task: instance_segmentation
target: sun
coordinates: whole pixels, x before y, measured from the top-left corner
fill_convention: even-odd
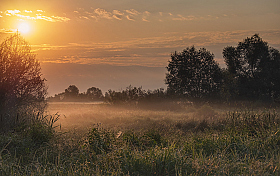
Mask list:
[[[30,32],[31,28],[29,23],[25,22],[20,22],[17,27],[18,31],[23,34],[28,34]]]

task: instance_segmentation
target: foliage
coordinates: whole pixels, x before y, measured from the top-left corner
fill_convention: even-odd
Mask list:
[[[115,137],[114,133],[108,130],[102,128],[97,125],[97,127],[92,128],[88,135],[88,142],[90,149],[92,149],[95,153],[96,154],[100,154],[105,152],[106,153],[112,150],[114,141],[115,141]]]
[[[268,46],[267,42],[263,41],[258,34],[256,34],[249,38],[246,38],[243,42],[239,42],[237,47],[229,46],[224,48],[223,53],[227,67],[228,74],[226,75],[227,83],[226,88],[229,92],[232,99],[245,99],[256,100],[261,99],[264,101],[268,101],[271,99],[277,100],[280,94],[279,92],[280,88],[279,84],[280,80],[280,56],[279,51],[273,48]]]
[[[67,100],[68,99],[72,100],[70,99],[77,99],[78,95],[79,95],[79,91],[78,87],[74,85],[70,85],[67,89],[65,89],[64,97],[65,96],[64,98]]]
[[[129,148],[132,150],[136,149],[139,150],[147,150],[147,148],[148,148],[165,145],[164,144],[165,142],[163,138],[159,133],[158,131],[152,129],[147,131],[142,134],[138,134],[133,131],[128,131],[124,132],[122,136],[124,141],[126,142],[128,148]]]
[[[68,102],[75,101],[102,101],[104,97],[103,96],[102,91],[98,88],[94,87],[88,88],[86,92],[82,93],[79,93],[79,91],[78,87],[74,85],[70,85],[64,92],[57,94],[53,97],[48,97],[48,101],[64,101]]]
[[[219,97],[220,86],[222,77],[221,76],[221,71],[218,65],[214,59],[214,55],[208,51],[204,48],[197,50],[193,46],[187,48],[181,52],[171,54],[171,59],[167,67],[166,84],[168,85],[168,89],[169,93],[177,95],[182,95],[193,100],[195,99],[208,100]]]
[[[55,134],[55,128],[59,126],[58,125],[54,126],[54,124],[58,121],[59,117],[59,115],[58,114],[52,115],[44,115],[36,114],[38,115],[33,116],[29,122],[28,121],[23,124],[16,129],[18,132],[22,132],[25,136],[30,137],[35,144],[42,144],[47,143],[52,139],[54,138]]]
[[[41,77],[41,68],[39,63],[36,59],[35,54],[31,52],[31,48],[27,42],[17,33],[11,36],[4,41],[0,46],[0,100],[1,98],[0,106],[0,110],[1,122],[0,126],[2,130],[3,129],[9,130],[16,121],[17,114],[21,111],[32,111],[43,112],[46,93],[45,79]]]
[[[103,97],[102,91],[98,88],[94,87],[90,87],[92,88],[88,88],[86,92],[86,96],[90,99],[93,100],[101,100]]]
[[[181,130],[192,126],[176,126],[176,119],[167,123],[162,123],[159,121],[147,129],[123,129],[122,133],[118,130],[109,129],[103,128],[99,125],[93,127],[88,134],[66,133],[61,134],[59,138],[46,145],[40,145],[40,147],[27,137],[23,138],[20,135],[0,136],[0,175],[279,175],[280,137],[280,117],[274,110],[267,110],[262,112],[250,111],[235,111],[227,112],[223,117],[219,116],[214,121],[206,120],[207,128],[203,131]],[[158,123],[164,124],[163,128],[157,128]],[[192,123],[199,124],[203,119]],[[201,109],[209,109],[208,105]]]
[[[105,95],[105,101],[106,101],[113,104],[122,103],[136,103],[144,97],[146,93],[146,91],[141,88],[143,87],[136,88],[138,87],[132,87],[130,84],[125,90],[118,92],[111,90],[111,89],[106,92]]]

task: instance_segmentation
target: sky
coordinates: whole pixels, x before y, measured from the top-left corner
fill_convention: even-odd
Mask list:
[[[0,42],[17,30],[31,46],[42,66],[42,72],[48,81],[50,95],[62,92],[71,84],[77,85],[81,92],[92,86],[100,87],[104,93],[109,89],[122,89],[133,83],[144,88],[149,89],[164,87],[165,70],[171,53],[182,50],[193,45],[197,48],[204,47],[215,55],[215,59],[221,67],[225,67],[222,55],[223,48],[227,46],[235,46],[246,38],[258,33],[271,46],[280,49],[280,0],[274,0],[0,0]],[[150,75],[135,70],[146,70]],[[97,68],[102,71],[96,72]]]

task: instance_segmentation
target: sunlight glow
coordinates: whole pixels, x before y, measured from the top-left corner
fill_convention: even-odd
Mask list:
[[[29,24],[26,22],[22,22],[18,24],[18,31],[23,34],[25,34],[29,33],[31,29]]]

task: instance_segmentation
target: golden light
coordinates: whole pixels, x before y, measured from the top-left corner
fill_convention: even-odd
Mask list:
[[[29,24],[26,22],[23,22],[19,23],[17,27],[19,28],[17,28],[20,33],[25,34],[29,33],[31,29],[30,24]]]

